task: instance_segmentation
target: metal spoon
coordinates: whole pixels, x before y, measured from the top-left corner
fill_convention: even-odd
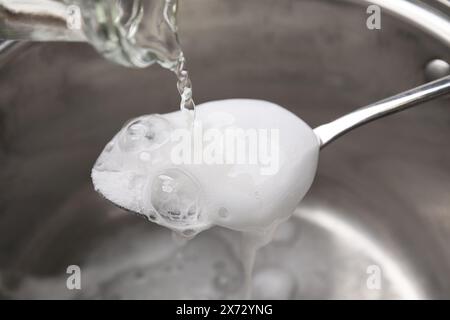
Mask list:
[[[450,76],[444,77],[417,87],[380,101],[358,109],[331,122],[320,126],[314,129],[315,134],[319,137],[322,148],[337,138],[354,129],[362,125],[386,116],[406,109],[424,102],[449,93],[450,91]]]

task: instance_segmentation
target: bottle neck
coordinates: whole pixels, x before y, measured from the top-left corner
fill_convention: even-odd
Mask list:
[[[176,26],[176,16],[178,0],[136,0],[122,1],[100,0],[35,0],[31,1],[11,0],[0,0],[0,39],[38,41],[79,41],[88,42],[108,59],[125,66],[141,68],[149,66],[156,62],[169,69],[175,68],[181,56],[181,51],[178,41]]]

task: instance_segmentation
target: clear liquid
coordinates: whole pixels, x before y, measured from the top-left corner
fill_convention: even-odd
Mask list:
[[[181,98],[180,105],[180,109],[184,114],[189,114],[192,120],[196,119],[195,118],[195,104],[192,95],[192,84],[190,79],[189,74],[185,67],[185,58],[183,54],[181,54],[178,62],[177,66],[174,71],[177,78],[177,88]]]

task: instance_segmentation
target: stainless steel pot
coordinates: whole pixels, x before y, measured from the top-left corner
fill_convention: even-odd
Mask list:
[[[128,118],[147,113],[161,113],[176,109],[179,101],[174,76],[165,69],[154,67],[144,70],[127,69],[104,60],[86,44],[30,44],[4,51],[0,58],[0,294],[5,298],[205,298],[240,297],[242,272],[233,237],[219,229],[209,230],[182,248],[172,241],[167,231],[116,208],[93,191],[89,176],[90,168],[104,145]],[[255,298],[450,298],[450,100],[443,98],[368,125],[342,138],[322,151],[317,180],[289,223],[281,227],[273,243],[262,249],[256,261],[255,280]],[[190,0],[182,3],[180,22],[181,39],[191,72],[196,102],[236,97],[265,99],[285,106],[314,127],[361,106],[422,83],[445,69],[445,61],[450,62],[450,46],[446,24],[449,20],[450,10],[444,2],[428,1],[429,8],[420,1],[396,1],[411,6],[411,11],[382,8],[381,30],[367,30],[366,25],[368,1],[295,0]],[[82,290],[69,290],[66,285],[68,265],[80,265]],[[442,28],[424,28],[424,13]],[[443,60],[443,68],[432,68],[435,59]],[[292,286],[285,286],[287,276]]]

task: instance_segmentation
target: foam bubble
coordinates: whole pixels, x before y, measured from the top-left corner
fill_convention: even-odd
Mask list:
[[[189,176],[180,169],[168,169],[157,175],[151,183],[151,187],[150,194],[151,204],[161,218],[170,226],[177,228],[181,226],[195,226],[199,220],[201,210],[200,203],[201,191],[199,185]]]
[[[129,121],[124,127],[119,136],[119,145],[122,151],[127,152],[141,151],[148,149],[154,149],[167,142],[170,137],[170,123],[164,118],[158,115],[151,115],[142,117]]]

